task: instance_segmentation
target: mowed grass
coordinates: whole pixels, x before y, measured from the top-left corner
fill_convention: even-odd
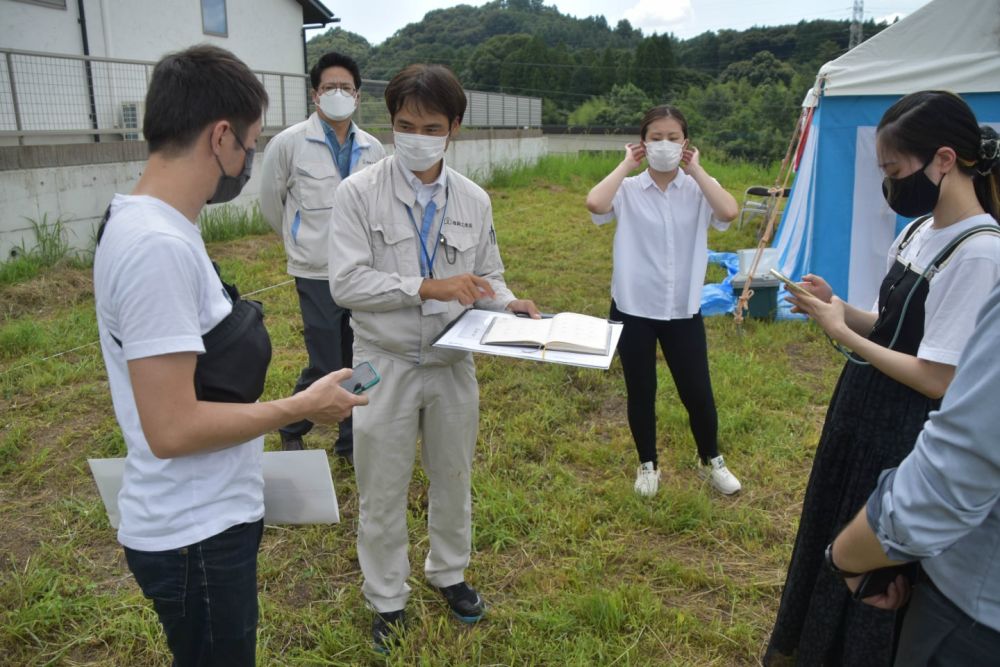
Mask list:
[[[470,628],[455,621],[421,574],[427,549],[425,477],[416,473],[408,501],[412,592],[406,639],[388,659],[369,649],[370,612],[363,605],[355,543],[358,503],[352,471],[331,454],[336,429],[318,428],[307,438],[310,446],[328,448],[343,519],[337,526],[267,527],[259,558],[259,665],[756,665],[776,610],[810,462],[840,361],[817,330],[808,323],[746,321],[738,328],[728,316],[707,319],[711,368],[719,411],[721,449],[745,488],[734,498],[719,497],[697,478],[695,447],[669,374],[661,360],[657,406],[662,485],[655,499],[638,499],[631,490],[637,460],[626,422],[624,385],[617,360],[608,372],[490,357],[477,357],[482,400],[480,434],[474,471],[474,550],[467,576],[490,605],[486,620]],[[0,656],[4,665],[166,665],[170,659],[155,615],[130,576],[85,462],[87,458],[124,455],[98,347],[89,268],[58,267],[0,289]],[[534,299],[543,310],[607,314],[614,226],[595,227],[582,205],[586,191],[615,165],[617,156],[545,159],[538,167],[498,175],[489,186],[508,282],[517,295]],[[279,286],[255,296],[264,301],[274,350],[265,399],[288,395],[305,360],[296,294],[284,271],[284,252],[275,236],[263,235],[210,244],[210,253],[244,292]],[[707,167],[739,200],[746,185],[773,182],[773,171],[707,162]],[[709,235],[712,249],[731,250],[755,245],[753,228]],[[272,433],[266,447],[279,446]]]

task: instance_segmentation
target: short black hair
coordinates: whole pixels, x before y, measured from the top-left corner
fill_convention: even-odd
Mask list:
[[[145,101],[143,131],[150,153],[163,152],[176,153],[189,148],[207,125],[220,120],[229,120],[240,139],[245,139],[250,126],[261,118],[268,103],[268,95],[263,85],[246,64],[229,51],[211,45],[203,44],[164,56],[154,67]]]
[[[351,74],[354,81],[355,89],[361,89],[362,81],[359,66],[355,60],[349,56],[336,52],[329,52],[320,57],[320,58],[310,71],[310,77],[313,90],[318,90],[320,84],[323,71],[331,67],[341,67],[347,69]]]
[[[452,70],[444,65],[434,64],[412,64],[400,71],[388,84],[384,94],[389,113],[393,119],[398,111],[407,106],[441,113],[447,117],[449,125],[457,119],[461,123],[467,104],[465,92]]]

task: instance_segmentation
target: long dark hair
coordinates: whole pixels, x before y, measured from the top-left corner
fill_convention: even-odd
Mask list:
[[[883,144],[902,154],[915,156],[923,162],[929,161],[939,148],[946,146],[956,151],[958,169],[973,178],[976,195],[982,207],[1000,221],[1000,141],[996,131],[986,125],[981,128],[969,105],[957,95],[946,91],[920,91],[905,96],[892,105],[884,114],[878,125],[877,134]]]

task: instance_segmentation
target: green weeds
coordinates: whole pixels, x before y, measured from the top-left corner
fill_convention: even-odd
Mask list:
[[[211,207],[204,209],[198,223],[205,243],[227,241],[248,236],[270,233],[271,229],[260,212],[259,205],[255,204],[248,208],[227,204]]]
[[[421,570],[427,551],[427,482],[418,465],[408,500],[412,594],[407,638],[387,661],[372,654],[355,545],[358,504],[353,471],[330,454],[343,523],[335,526],[267,527],[259,556],[260,601],[259,662],[268,665],[755,665],[771,628],[811,457],[840,361],[813,327],[803,322],[773,323],[749,319],[738,329],[729,316],[706,319],[722,451],[745,488],[734,498],[720,498],[698,477],[694,440],[665,364],[658,366],[658,443],[663,480],[657,497],[642,500],[631,491],[637,461],[625,414],[625,391],[618,361],[606,372],[491,357],[476,357],[481,397],[480,435],[473,472],[473,556],[467,575],[490,606],[486,620],[471,629],[452,620],[439,594],[425,583]],[[165,664],[170,660],[155,614],[134,583],[104,513],[85,459],[123,455],[98,346],[88,271],[62,266],[16,284],[0,283],[0,496],[0,651],[10,665]],[[554,155],[527,169],[497,173],[488,185],[509,285],[518,296],[534,299],[543,310],[608,313],[613,225],[594,227],[583,205],[587,190],[617,164],[620,155],[586,155],[577,160]],[[201,222],[210,253],[244,293],[274,287],[255,296],[264,302],[274,351],[264,399],[288,396],[305,361],[297,296],[285,273],[284,251],[255,212],[238,213],[219,207]],[[747,166],[706,162],[706,168],[740,200],[747,185],[770,183],[774,176]],[[712,249],[731,250],[755,245],[753,229],[710,233]],[[332,450],[337,428],[317,427],[307,437],[308,446]],[[266,447],[277,448],[277,435],[269,434]]]

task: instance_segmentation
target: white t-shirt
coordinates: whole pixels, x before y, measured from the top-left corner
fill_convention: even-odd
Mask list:
[[[955,366],[974,328],[975,318],[993,288],[1000,279],[1000,235],[983,233],[966,240],[954,251],[938,273],[931,278],[925,303],[924,333],[917,354],[919,358]],[[904,248],[900,259],[918,273],[922,273],[951,241],[970,228],[983,225],[998,225],[988,213],[966,219],[942,229],[934,229],[930,219],[918,229]],[[887,271],[895,262],[898,247],[906,232],[905,228],[888,250]]]
[[[141,427],[126,361],[178,352],[205,352],[201,337],[231,312],[232,304],[212,266],[198,228],[175,209],[153,197],[116,195],[112,203],[112,214],[94,256],[94,287],[100,340],[116,415],[128,448],[122,486],[118,499],[121,518],[117,539],[125,546],[142,551],[159,551],[178,548],[203,540],[238,524],[259,520],[263,515],[262,437],[219,451],[161,460],[153,456]],[[123,343],[119,347],[112,335]]]
[[[696,181],[679,169],[677,175],[664,191],[660,190],[647,171],[623,181],[612,202],[612,211],[606,214],[592,214],[592,220],[599,225],[618,219],[614,241],[612,295],[619,310],[627,314],[650,319],[665,320],[690,318],[699,311],[707,263],[707,233],[710,225],[723,231],[730,225],[715,218],[712,209]]]

